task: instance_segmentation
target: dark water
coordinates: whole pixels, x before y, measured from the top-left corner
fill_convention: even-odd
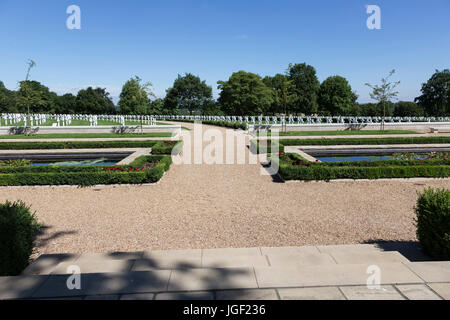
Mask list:
[[[335,162],[356,161],[368,161],[387,160],[392,160],[394,156],[388,155],[353,155],[345,156],[347,155],[343,155],[341,156],[320,156],[314,157],[317,159],[323,162]]]
[[[69,160],[69,161],[63,164],[59,164],[59,166],[85,166],[89,165],[89,166],[116,165],[117,161],[111,160],[106,160],[101,162],[91,163],[84,162],[83,160],[77,161]],[[42,162],[35,162],[30,165],[31,166],[52,166],[50,165],[57,166],[56,162],[63,162],[61,161],[54,161],[52,162],[44,161]]]

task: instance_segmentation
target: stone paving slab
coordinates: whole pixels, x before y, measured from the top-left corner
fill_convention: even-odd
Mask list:
[[[22,275],[36,275],[43,274],[41,275],[50,274],[62,261],[75,261],[80,256],[77,254],[43,254],[36,259],[32,262],[30,264],[22,273]]]
[[[0,300],[11,299],[19,299],[31,297],[34,292],[48,279],[49,275],[27,275],[25,276],[0,277]]]
[[[412,300],[443,300],[427,286],[424,284],[418,284],[416,285],[396,285],[396,287],[407,299]]]
[[[312,287],[308,288],[297,288],[277,289],[281,300],[345,300],[344,296],[338,287]]]
[[[233,289],[241,289],[256,288],[258,287],[253,268],[210,268],[206,269],[174,270],[171,275],[169,283],[168,291],[195,291],[210,290]]]
[[[390,252],[342,252],[330,252],[330,255],[335,259],[338,264],[368,264],[386,263],[405,262],[409,262],[409,260],[399,253],[394,251]]]
[[[339,287],[348,300],[406,300],[393,286],[389,285],[387,286],[383,286],[379,289],[370,289],[365,286],[361,286]]]
[[[331,255],[322,253],[304,253],[300,254],[298,253],[294,253],[289,255],[285,254],[268,254],[267,257],[271,266],[279,266],[292,267],[304,265],[335,265],[336,262]]]
[[[83,300],[119,300],[119,295],[94,295],[92,296],[88,296]]]
[[[446,300],[450,300],[450,283],[431,283],[427,285],[444,299]]]
[[[212,257],[216,257],[221,256],[219,257],[227,256],[231,257],[240,256],[260,256],[261,254],[261,249],[258,247],[254,247],[252,248],[225,248],[203,249],[202,252],[202,256],[203,258]]]
[[[290,247],[261,247],[261,252],[263,255],[276,254],[286,255],[293,254],[300,254],[305,253],[313,254],[320,253],[320,252],[316,246],[304,246],[298,247],[292,246]]]
[[[256,255],[242,256],[238,255],[236,256],[222,256],[224,257],[216,256],[204,256],[202,259],[202,267],[207,268],[219,268],[238,267],[242,267],[265,266],[269,266],[266,256],[260,255]]]
[[[100,295],[158,292],[166,291],[171,271],[165,270],[159,270],[155,271],[119,273],[95,274],[83,274],[81,277],[81,290],[68,290],[67,285],[68,275],[51,275],[39,288],[32,296],[34,298],[59,297],[79,296]]]
[[[317,246],[317,249],[322,253],[354,253],[369,252],[367,253],[376,252],[383,252],[383,250],[377,246],[372,244],[357,244],[353,245],[335,245],[321,246]]]
[[[128,294],[122,295],[120,296],[120,300],[153,300],[155,294],[151,293],[142,293],[138,294]]]
[[[260,288],[285,287],[322,286],[357,285],[365,285],[370,274],[366,273],[369,265],[365,264],[356,265],[324,265],[314,266],[284,267],[255,267],[256,277]],[[382,264],[378,265],[381,272],[381,284],[410,283],[423,283],[423,280],[418,277],[402,263],[392,263],[390,264]]]
[[[202,250],[200,249],[188,249],[186,250],[162,250],[148,251],[144,251],[142,258],[145,259],[167,258],[172,257],[170,258],[175,258],[196,257],[201,258],[202,254]]]
[[[440,262],[433,261],[431,262],[413,262],[405,263],[409,268],[426,282],[450,282],[450,261],[446,261]]]
[[[135,260],[133,265],[130,271],[143,271],[157,269],[182,269],[197,268],[201,268],[202,265],[200,257],[191,257],[187,256],[183,257],[169,256],[167,257],[151,258]]]
[[[96,259],[90,260],[84,259],[86,260],[78,260],[74,261],[62,262],[56,266],[52,272],[52,274],[69,274],[73,273],[72,267],[79,267],[81,274],[104,273],[111,273],[126,272],[131,271],[132,266],[135,262],[132,260],[109,260]]]
[[[203,291],[205,292],[187,292],[165,293],[161,293],[156,295],[155,300],[214,300],[214,297],[213,292]]]
[[[254,289],[250,290],[234,290],[216,291],[216,300],[279,300],[277,293],[274,289]]]

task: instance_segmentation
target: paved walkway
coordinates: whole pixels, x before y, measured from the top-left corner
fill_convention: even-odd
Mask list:
[[[428,262],[423,254],[414,246],[401,247],[413,262],[392,248],[374,245],[352,245],[348,246],[270,247],[134,252],[123,253],[43,255],[26,269],[21,277],[0,277],[0,299],[78,299],[127,300],[131,299],[160,300],[180,299],[219,300],[248,299],[257,300],[302,299],[341,300],[349,299],[430,300],[450,299],[450,262]],[[80,271],[79,288],[69,289],[67,283],[76,285],[77,281],[72,275]],[[372,273],[376,275],[377,283],[370,280]]]

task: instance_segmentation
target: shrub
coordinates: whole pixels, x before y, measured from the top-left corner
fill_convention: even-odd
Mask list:
[[[450,260],[450,190],[446,189],[441,189],[433,190],[432,188],[428,188],[423,193],[419,193],[416,209],[415,209],[417,217],[417,236],[424,251],[432,258],[438,260]]]
[[[20,201],[12,203],[8,201],[0,206],[0,276],[14,276],[20,274],[29,262],[30,255],[32,254],[34,245],[34,235],[39,229],[36,219],[34,214],[30,212],[30,208]]]

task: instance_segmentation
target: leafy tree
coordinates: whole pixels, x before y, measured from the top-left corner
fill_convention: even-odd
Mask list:
[[[425,112],[428,116],[450,116],[450,69],[446,69],[442,71],[436,70],[432,76],[427,82],[423,84],[421,89],[422,95],[416,98],[415,101],[424,108]]]
[[[142,80],[137,76],[129,80],[123,85],[121,94],[120,95],[120,99],[118,103],[121,114],[132,114],[136,115],[141,114],[148,114],[150,105],[150,97],[155,97],[155,96],[151,89],[152,85],[150,82],[142,83]]]
[[[56,93],[50,92],[49,88],[36,81],[27,80],[19,82],[20,87],[17,93],[17,98],[16,103],[18,111],[23,113],[36,112],[52,112],[54,107],[54,101],[56,97]]]
[[[219,103],[215,101],[211,100],[208,100],[204,105],[201,111],[202,116],[203,115],[212,116],[218,116],[225,115],[223,111],[222,111]]]
[[[8,113],[13,113],[18,112],[18,111],[16,107],[16,100],[15,102],[16,95],[15,91],[9,90],[5,87],[2,81],[0,81],[0,112],[3,113],[3,112]]]
[[[296,113],[312,114],[316,113],[318,109],[318,105],[317,101],[318,95],[320,88],[320,83],[316,75],[316,70],[311,66],[304,63],[300,64],[290,64],[288,70],[288,74],[289,80],[291,80],[294,86],[294,93],[296,96],[295,107],[293,111]]]
[[[268,112],[272,114],[280,113],[287,114],[294,111],[294,104],[296,100],[296,96],[294,93],[294,86],[292,81],[285,75],[281,74],[277,74],[273,77],[267,76],[262,79],[266,86],[272,89],[273,98],[273,102],[269,108]]]
[[[218,89],[221,90],[220,95],[218,100],[225,114],[234,115],[260,115],[267,111],[273,102],[272,90],[266,86],[259,75],[243,71],[239,71],[232,74],[228,81],[218,81]]]
[[[103,88],[96,88],[88,87],[87,89],[83,89],[78,92],[76,99],[76,108],[75,112],[85,114],[112,114],[117,113],[113,102],[109,96],[109,93]]]
[[[383,112],[383,118],[381,126],[381,130],[384,130],[384,124],[385,120],[384,119],[386,115],[386,110],[388,107],[391,100],[397,98],[398,92],[394,90],[400,83],[400,81],[394,82],[389,82],[389,79],[395,74],[395,69],[393,69],[386,78],[381,78],[381,85],[373,85],[369,83],[365,84],[372,89],[370,96],[372,99],[377,101],[382,108]]]
[[[389,101],[383,111],[383,106],[379,104],[371,103],[361,104],[360,107],[360,115],[363,116],[374,116],[381,117],[383,116],[383,112],[385,112],[385,116],[392,116],[393,114],[394,104],[390,102]]]
[[[419,105],[414,102],[401,101],[397,103],[396,102],[394,112],[394,116],[403,117],[409,117],[407,116],[415,117],[419,117],[424,115],[424,109]]]
[[[323,81],[321,85],[318,97],[319,109],[319,113],[326,115],[349,115],[351,110],[353,106],[356,102],[357,96],[353,92],[351,87],[346,79],[340,76],[332,76]]]
[[[77,108],[77,97],[70,93],[68,93],[61,96],[57,96],[55,100],[55,113],[64,114],[72,114],[76,112]]]
[[[209,103],[212,99],[212,88],[209,86],[197,76],[187,72],[184,76],[178,75],[177,79],[174,82],[173,87],[168,89],[165,99],[165,107],[170,110],[178,109],[179,110],[185,109],[189,111],[189,114],[192,114],[194,110],[200,111],[206,103]]]

